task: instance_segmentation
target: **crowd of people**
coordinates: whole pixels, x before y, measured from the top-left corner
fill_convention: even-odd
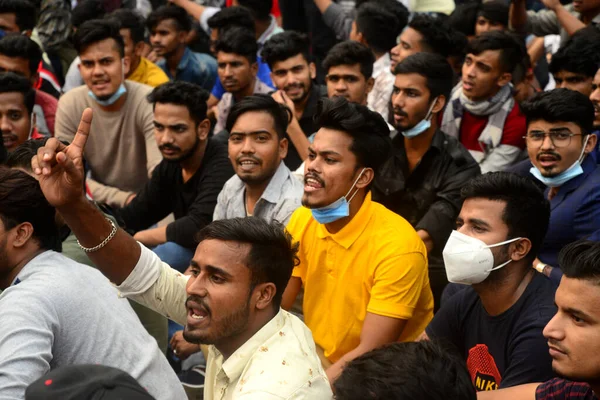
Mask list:
[[[600,25],[600,0],[326,0],[0,0],[0,393],[0,400],[124,398],[131,399],[298,399],[551,400],[600,398],[600,295]]]

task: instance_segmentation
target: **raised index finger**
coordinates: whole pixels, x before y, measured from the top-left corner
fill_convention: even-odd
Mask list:
[[[71,146],[80,148],[82,153],[86,143],[89,136],[93,113],[91,108],[86,108],[83,112],[78,129],[72,142]]]

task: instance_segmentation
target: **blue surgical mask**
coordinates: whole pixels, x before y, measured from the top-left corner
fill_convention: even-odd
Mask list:
[[[581,164],[585,155],[584,156],[584,151],[588,141],[590,135],[587,135],[579,158],[575,161],[573,165],[566,170],[555,176],[551,177],[547,177],[542,175],[540,171],[535,167],[530,168],[530,173],[539,180],[547,186],[551,188],[555,187],[559,187],[570,180],[580,175],[584,172]]]
[[[125,94],[127,90],[123,82],[121,84],[116,92],[109,98],[105,100],[102,100],[97,97],[91,90],[88,91],[88,95],[95,101],[99,104],[103,106],[109,106],[113,105],[116,101],[118,101],[121,96]]]
[[[403,136],[407,138],[411,138],[415,137],[429,129],[431,126],[431,113],[435,103],[436,97],[430,107],[428,112],[423,120],[422,120],[413,127],[408,130],[401,132]]]
[[[351,193],[358,181],[364,172],[366,168],[363,169],[346,195],[342,197],[333,203],[327,206],[319,208],[311,209],[311,213],[315,220],[321,224],[327,224],[348,216],[350,215],[349,210],[349,204],[358,191],[358,190],[347,200],[348,195]]]

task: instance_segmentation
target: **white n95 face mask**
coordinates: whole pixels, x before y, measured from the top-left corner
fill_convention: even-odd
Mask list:
[[[491,248],[511,243],[522,238],[516,238],[492,245],[488,245],[482,241],[454,230],[451,234],[447,242],[443,251],[443,257],[448,280],[449,282],[469,285],[481,283],[488,277],[491,271],[499,269],[503,267],[512,261],[511,259],[500,265],[494,267],[494,258]]]

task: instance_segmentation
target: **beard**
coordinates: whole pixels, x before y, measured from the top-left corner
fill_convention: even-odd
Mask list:
[[[253,288],[252,287],[244,305],[231,312],[218,321],[213,321],[211,311],[209,323],[212,325],[204,332],[198,332],[188,329],[188,326],[186,325],[183,332],[183,336],[185,340],[191,343],[198,344],[214,345],[226,341],[231,338],[237,336],[246,331],[249,324],[250,308],[250,301]],[[203,304],[203,301],[197,301],[198,303]],[[210,308],[204,307],[208,310]]]
[[[187,160],[192,157],[195,152],[198,148],[200,144],[200,140],[196,135],[196,140],[193,146],[188,150],[184,152],[175,158],[164,158],[167,162],[172,163],[180,163]],[[169,149],[182,150],[176,146],[166,145],[162,145],[164,146],[159,146],[159,150],[165,149]]]

